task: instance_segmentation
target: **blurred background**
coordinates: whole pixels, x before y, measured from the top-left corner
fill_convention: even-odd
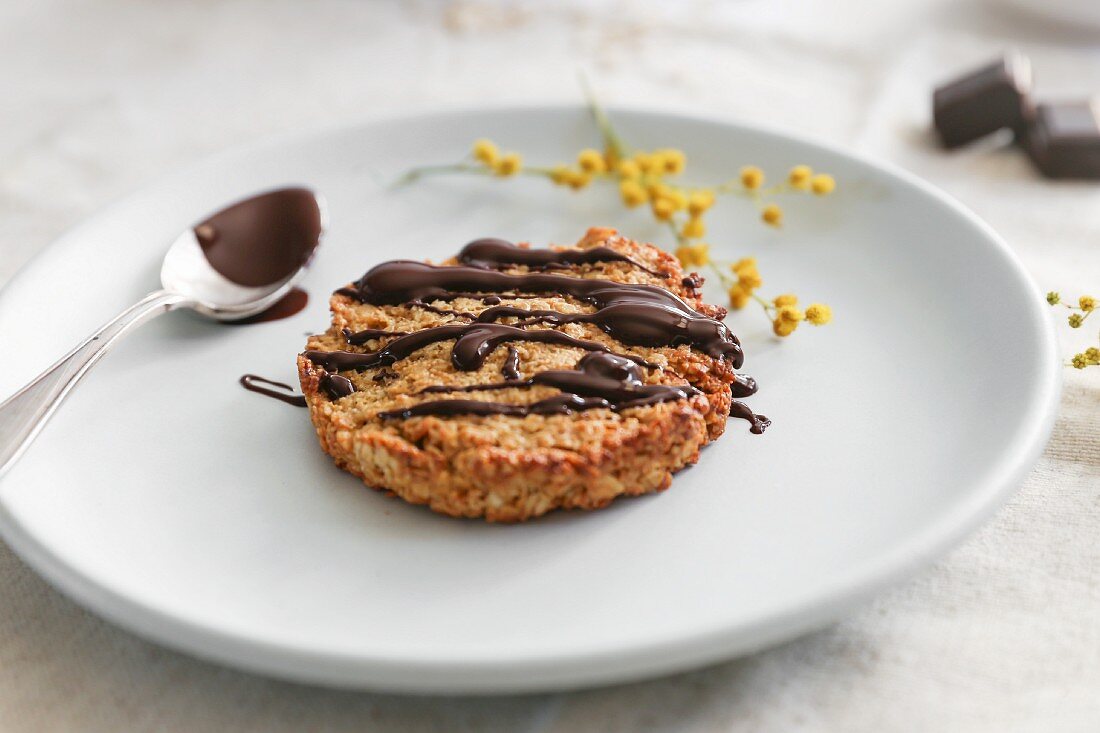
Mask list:
[[[932,86],[995,56],[1011,44],[1032,56],[1039,96],[1076,98],[1100,91],[1100,17],[1095,28],[1018,9],[1034,0],[689,0],[674,3],[639,0],[452,0],[375,1],[345,0],[186,0],[166,4],[140,1],[9,0],[0,5],[0,118],[0,214],[3,218],[1,278],[46,242],[86,214],[172,168],[207,154],[263,136],[419,109],[493,104],[579,101],[577,72],[584,69],[607,104],[641,105],[742,119],[796,131],[893,160],[945,186],[996,224],[997,212],[983,211],[981,201],[966,200],[971,187],[1010,189],[1035,182],[1025,159],[980,153],[981,176],[963,181],[975,169],[973,150],[945,157],[932,146],[927,130]],[[1047,9],[1080,8],[1081,17],[1100,15],[1093,0],[1046,0]],[[1099,210],[1080,226],[1100,224]]]
[[[0,285],[43,246],[94,211],[180,165],[258,138],[420,110],[488,105],[581,102],[577,73],[584,71],[605,103],[743,120],[803,134],[903,166],[955,195],[1000,231],[1023,259],[1043,291],[1094,292],[1100,287],[1100,183],[1045,181],[1002,136],[950,153],[939,148],[929,126],[932,87],[1016,47],[1032,58],[1037,99],[1081,99],[1100,92],[1100,4],[1095,0],[557,0],[308,0],[99,0],[4,0],[0,16]],[[1100,594],[1100,423],[1100,390],[1095,370],[1067,371],[1066,399],[1054,443],[1020,494],[984,530],[937,566],[835,627],[768,652],[697,673],[606,690],[497,700],[415,700],[299,687],[223,670],[141,642],[76,609],[0,547],[0,729],[7,730],[539,730],[1100,730],[1100,634],[1096,612]],[[1059,327],[1066,355],[1082,340]]]

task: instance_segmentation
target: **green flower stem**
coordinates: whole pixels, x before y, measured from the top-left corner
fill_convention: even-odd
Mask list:
[[[615,129],[606,113],[597,100],[586,77],[582,74],[579,79],[590,112],[597,126],[606,145],[614,154],[619,161],[625,159],[629,150]]]
[[[717,276],[727,290],[737,284],[735,280],[728,276],[720,266],[711,260],[708,264],[710,268]],[[770,302],[755,293],[751,293],[750,297],[760,304],[766,316],[771,320],[775,306]]]
[[[738,177],[713,186],[696,186],[683,182],[671,185],[683,191],[710,190],[717,195],[739,196],[750,200],[759,208],[763,208],[765,198],[782,194],[807,192],[784,182],[762,189],[746,189]],[[616,131],[604,109],[597,100],[586,78],[581,74],[580,82],[586,98],[588,108],[607,149],[619,160],[628,159],[631,150]],[[427,176],[465,173],[486,176],[497,176],[492,168],[467,157],[464,161],[452,164],[426,166],[410,169],[393,183],[394,187],[407,185]],[[690,246],[693,239],[682,234],[686,216],[673,214],[665,223],[678,246]],[[533,176],[555,180],[558,168],[531,166],[522,166],[514,175]],[[727,291],[739,281],[728,275],[723,267],[708,258],[707,264]],[[749,296],[760,305],[766,317],[771,320],[779,308],[754,292]],[[593,181],[618,181],[614,170],[590,175]],[[654,178],[647,174],[639,181],[643,186],[655,182],[665,182],[662,175]],[[1082,318],[1082,322],[1092,313],[1085,312]],[[1068,308],[1078,310],[1065,303]]]
[[[728,289],[734,285],[735,281],[726,274],[721,267],[711,260],[708,264],[711,269],[717,276],[722,283],[724,288]]]
[[[769,315],[774,308],[773,304],[759,296],[755,293],[751,293],[751,297],[759,303]]]
[[[672,233],[678,244],[682,246],[688,244],[688,239],[682,235],[681,228],[678,227],[674,219],[669,219],[666,223]]]
[[[763,203],[763,198],[792,193],[804,193],[804,191],[795,188],[788,183],[777,184],[767,188],[755,190],[745,189],[739,179],[733,179],[712,188],[716,195],[734,195],[750,199],[759,205]]]
[[[496,175],[492,169],[484,165],[471,163],[458,163],[452,164],[425,166],[410,169],[396,180],[392,185],[395,188],[412,183],[424,177],[434,175],[459,174],[468,174],[492,176]],[[522,175],[549,178],[552,174],[552,169],[545,167],[530,166],[521,168],[515,175]]]
[[[484,175],[490,172],[486,167],[468,163],[425,166],[413,168],[407,171],[391,184],[394,188],[413,183],[426,176],[442,174],[462,173],[479,174]]]
[[[1072,311],[1081,313],[1081,322],[1079,327],[1084,325],[1087,320],[1096,310],[1089,311],[1085,311],[1080,308],[1079,307],[1067,304],[1064,304],[1066,308]]]

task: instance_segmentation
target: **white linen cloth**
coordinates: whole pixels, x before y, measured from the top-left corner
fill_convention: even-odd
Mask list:
[[[794,130],[896,162],[953,193],[1006,236],[1044,290],[1100,295],[1100,184],[1044,182],[1018,152],[983,145],[951,155],[935,149],[926,128],[931,85],[1015,45],[1033,58],[1039,96],[1054,98],[1100,93],[1100,37],[1081,29],[1060,28],[981,0],[860,0],[518,2],[480,0],[396,2],[249,0],[172,2],[8,0],[0,14],[0,283],[51,239],[113,199],[182,163],[263,135],[442,105],[579,100],[575,69],[586,68],[607,102],[727,116]],[[55,592],[0,545],[0,730],[527,731],[1100,731],[1100,368],[1067,372],[1062,408],[1052,442],[1021,490],[987,526],[934,567],[822,632],[722,666],[654,681],[575,693],[496,699],[417,699],[298,686],[227,670],[145,643],[89,615]],[[1095,336],[1096,322],[1088,332],[1059,327],[1067,357]]]

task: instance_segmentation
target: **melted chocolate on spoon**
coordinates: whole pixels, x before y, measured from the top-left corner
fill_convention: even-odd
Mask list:
[[[308,302],[308,294],[300,288],[292,288],[286,295],[272,306],[258,314],[242,319],[224,322],[230,325],[247,325],[284,319],[292,316],[304,309]]]
[[[194,227],[194,233],[210,265],[227,279],[240,285],[255,287],[267,286],[284,280],[292,275],[309,260],[316,248],[322,232],[322,215],[313,192],[300,188],[286,188],[253,197],[224,209]]]

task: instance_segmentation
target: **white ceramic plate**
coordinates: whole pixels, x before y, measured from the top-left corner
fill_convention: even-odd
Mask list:
[[[1050,430],[1060,370],[1042,300],[1009,248],[973,215],[929,186],[899,171],[810,143],[750,127],[669,115],[623,112],[615,115],[625,136],[639,146],[684,145],[693,181],[721,181],[750,161],[778,175],[800,161],[835,174],[841,187],[834,197],[790,199],[784,231],[762,227],[748,204],[734,199],[709,220],[716,254],[757,254],[769,293],[792,291],[832,304],[836,323],[778,343],[756,309],[730,319],[746,345],[746,369],[763,384],[752,405],[775,421],[765,436],[751,436],[740,420],[662,495],[623,500],[596,513],[559,513],[527,525],[497,526],[442,517],[366,489],[321,453],[305,412],[243,391],[236,378],[247,371],[289,381],[306,332],[327,326],[327,293],[384,258],[446,256],[473,237],[493,235],[539,243],[575,241],[589,224],[611,224],[636,237],[669,243],[643,212],[621,211],[613,188],[576,195],[538,180],[436,179],[393,193],[376,184],[412,164],[454,160],[479,136],[489,136],[539,162],[554,163],[596,140],[590,120],[581,109],[531,109],[418,116],[283,140],[218,157],[138,193],[68,234],[27,267],[0,295],[0,341],[7,349],[0,394],[9,394],[95,326],[155,286],[160,257],[175,234],[205,212],[254,190],[301,181],[328,196],[332,229],[304,284],[314,297],[308,309],[290,320],[245,328],[220,326],[185,313],[170,314],[141,329],[94,370],[0,486],[0,531],[36,570],[79,602],[141,636],[230,665],[300,680],[401,691],[501,692],[587,685],[671,672],[734,656],[819,627],[947,550],[999,505],[1034,463]]]

